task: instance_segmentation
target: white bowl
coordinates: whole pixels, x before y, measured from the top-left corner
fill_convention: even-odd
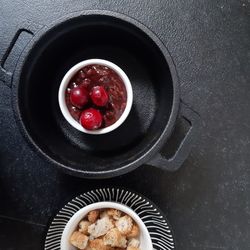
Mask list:
[[[81,209],[73,215],[66,225],[63,232],[61,239],[61,250],[76,250],[76,248],[70,244],[69,240],[72,234],[76,229],[78,225],[78,224],[91,210],[107,208],[113,208],[121,211],[129,215],[135,222],[139,227],[140,231],[140,237],[139,235],[140,245],[140,249],[145,250],[153,250],[153,247],[151,239],[148,231],[145,225],[137,214],[130,208],[122,204],[114,202],[97,202],[99,203],[94,203],[85,207]]]
[[[130,112],[132,106],[133,98],[133,94],[132,87],[130,81],[124,71],[119,67],[115,64],[109,61],[101,59],[89,59],[81,62],[72,67],[65,75],[62,80],[60,86],[58,94],[58,99],[60,108],[62,113],[65,118],[73,127],[82,132],[89,134],[93,134],[97,135],[100,134],[104,134],[112,131],[119,127],[126,119]],[[92,64],[96,64],[106,66],[114,70],[122,79],[126,89],[127,95],[127,101],[125,109],[123,113],[119,119],[115,123],[110,126],[101,129],[95,130],[88,130],[82,127],[81,124],[76,121],[71,115],[67,107],[65,99],[65,92],[68,85],[70,81],[77,71],[86,66]]]

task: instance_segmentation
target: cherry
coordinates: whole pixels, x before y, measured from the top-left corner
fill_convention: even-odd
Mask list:
[[[80,109],[84,107],[83,106],[87,104],[89,98],[89,94],[87,90],[83,87],[78,86],[74,88],[73,88],[70,93],[70,101],[72,104],[73,105]]]
[[[99,110],[92,108],[90,108],[83,111],[80,117],[80,122],[83,127],[88,130],[95,130],[101,127],[103,118]]]
[[[107,103],[109,99],[108,95],[105,89],[103,88],[105,87],[100,86],[96,86],[94,87],[93,87],[90,93],[91,100],[92,100],[95,105],[100,106],[105,106]]]

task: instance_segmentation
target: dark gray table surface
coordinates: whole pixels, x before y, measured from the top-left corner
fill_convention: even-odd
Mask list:
[[[188,1],[180,0],[165,1],[161,0],[112,0],[101,1],[65,0],[46,1],[32,0],[18,0],[14,1],[0,0],[0,59],[18,28],[27,20],[47,24],[54,20],[71,12],[87,9],[104,9],[124,13],[142,22],[158,35],[168,48],[177,68],[180,80],[182,99],[200,114],[202,122],[198,138],[189,157],[179,171],[171,173],[147,166],[141,166],[135,171],[122,177],[106,180],[85,180],[65,175],[39,157],[27,144],[20,133],[15,121],[11,105],[11,89],[0,82],[0,249],[8,250],[17,249],[42,249],[47,227],[52,218],[63,205],[78,194],[92,188],[116,185],[130,188],[143,194],[154,201],[166,214],[174,230],[177,250],[206,249],[223,249],[246,250],[250,249],[250,82],[250,0],[192,0]]]

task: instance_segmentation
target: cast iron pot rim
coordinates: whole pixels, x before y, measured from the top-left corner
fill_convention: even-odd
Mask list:
[[[46,25],[37,32],[19,56],[13,75],[12,82],[12,105],[17,123],[20,124],[20,129],[26,139],[32,144],[34,149],[44,156],[44,158],[55,165],[66,173],[74,176],[86,178],[109,178],[122,175],[135,169],[148,161],[157,153],[164,144],[172,132],[178,114],[180,101],[180,91],[179,87],[178,76],[175,65],[168,50],[160,39],[146,26],[135,19],[124,14],[105,10],[84,10],[86,11],[74,12],[61,18],[51,22],[49,26]],[[24,124],[19,106],[19,94],[18,96],[20,78],[24,64],[25,65],[27,57],[39,40],[53,29],[72,19],[79,18],[82,16],[89,16],[92,15],[106,16],[120,19],[133,25],[141,30],[157,45],[164,57],[169,67],[173,86],[173,100],[171,113],[167,124],[161,135],[150,149],[145,154],[125,165],[116,169],[94,172],[75,169],[58,162],[44,152],[36,143],[29,134]]]

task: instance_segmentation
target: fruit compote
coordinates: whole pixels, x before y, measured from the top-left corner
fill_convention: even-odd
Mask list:
[[[125,109],[127,100],[127,92],[123,81],[119,75],[112,69],[106,66],[105,66],[95,64],[86,66],[81,69],[73,76],[68,85],[65,93],[66,103],[71,116],[83,126],[86,130],[94,130],[107,127],[115,123],[121,116]]]

